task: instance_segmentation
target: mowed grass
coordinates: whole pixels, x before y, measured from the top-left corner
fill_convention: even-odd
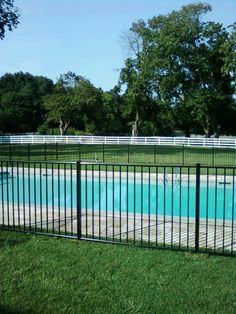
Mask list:
[[[13,144],[15,145],[0,145],[0,160],[21,160],[44,161],[75,161],[79,160],[84,161],[93,161],[119,163],[136,163],[159,164],[195,165],[197,162],[203,165],[216,166],[236,166],[236,149],[195,147],[179,146],[140,145],[97,145],[65,144],[39,144],[27,145],[28,144],[19,145]]]
[[[144,249],[134,247],[94,243],[65,239],[60,239],[20,234],[7,231],[0,231],[0,313],[7,313],[236,313],[236,259],[232,257],[224,257],[178,252]]]

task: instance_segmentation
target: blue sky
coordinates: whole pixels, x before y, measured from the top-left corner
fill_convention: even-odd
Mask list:
[[[31,73],[35,75],[43,75],[55,80],[60,74],[72,71],[89,79],[96,87],[100,87],[104,90],[109,90],[118,82],[119,71],[122,67],[125,59],[129,54],[121,39],[122,35],[128,30],[133,22],[139,19],[147,20],[155,15],[164,14],[178,9],[182,6],[197,1],[173,0],[39,0],[15,0],[15,5],[19,7],[21,12],[20,23],[17,29],[12,32],[7,32],[4,40],[0,42],[0,75],[21,71]],[[228,25],[236,21],[236,0],[210,0],[206,2],[212,5],[213,11],[206,16],[206,20],[213,20]]]

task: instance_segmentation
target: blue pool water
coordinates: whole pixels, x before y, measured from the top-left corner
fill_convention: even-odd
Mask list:
[[[88,178],[86,182],[82,177],[81,186],[81,201],[82,209],[113,212],[117,213],[124,212],[140,214],[163,215],[183,217],[195,217],[196,189],[194,184],[187,185],[184,181],[181,185],[161,182],[141,182],[137,180],[135,184],[122,179],[121,182],[117,179],[109,179],[106,181],[102,178],[99,180],[95,178],[93,182]],[[45,206],[58,208],[63,210],[67,209],[76,208],[76,182],[74,177],[66,177],[62,176],[59,180],[57,176],[52,177],[38,176],[28,178],[25,174],[24,180],[22,176],[3,179],[0,183],[0,207],[6,202],[23,205],[40,206]],[[235,208],[236,204],[235,190],[232,185],[210,185],[202,184],[200,190],[200,218],[236,220],[236,212]]]

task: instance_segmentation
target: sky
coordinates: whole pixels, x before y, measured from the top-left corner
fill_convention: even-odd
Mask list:
[[[142,19],[146,21],[154,16],[169,13],[173,10],[179,10],[182,6],[197,1],[185,0],[39,0],[15,0],[15,4],[20,10],[20,25],[11,32],[7,32],[5,37],[0,43],[0,77],[6,73],[14,73],[19,71],[28,72],[34,75],[42,75],[55,80],[62,74],[71,71],[88,79],[97,87],[101,87],[105,91],[109,90],[117,84],[119,77],[119,72],[129,54],[122,36],[129,30],[133,22]],[[236,0],[207,0],[212,7],[212,11],[206,15],[205,20],[211,20],[222,23],[225,27],[236,21]]]

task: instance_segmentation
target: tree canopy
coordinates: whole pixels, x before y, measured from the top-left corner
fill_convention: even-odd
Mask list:
[[[44,104],[46,112],[46,118],[48,122],[52,121],[59,124],[59,127],[61,135],[65,134],[70,126],[74,127],[78,129],[82,129],[90,133],[96,132],[96,130],[102,128],[103,114],[103,108],[102,91],[94,87],[89,80],[86,79],[71,72],[61,75],[56,84],[52,95],[49,95],[44,98]]]
[[[208,4],[199,3],[185,6],[179,11],[174,11],[169,14],[156,16],[146,22],[140,20],[132,25],[130,39],[129,41],[135,57],[127,59],[121,74],[122,83],[127,85],[125,94],[129,101],[127,106],[137,112],[147,112],[146,105],[152,99],[157,106],[161,104],[173,112],[178,118],[178,124],[188,135],[193,125],[197,125],[198,131],[203,132],[208,136],[212,133],[218,134],[222,130],[226,131],[222,115],[226,115],[232,112],[235,102],[233,98],[232,78],[229,71],[233,68],[230,60],[235,52],[232,42],[234,37],[221,24],[213,22],[202,22],[201,17],[212,9]]]
[[[6,74],[0,78],[0,131],[3,132],[16,133],[31,132],[35,132],[43,121],[43,117],[42,104],[44,95],[52,93],[53,83],[50,79],[40,76],[34,76],[28,73],[19,72],[15,74]]]
[[[12,28],[16,28],[19,23],[19,10],[18,8],[14,6],[14,0],[0,0],[0,39],[2,40],[5,36],[6,29],[9,29],[7,30],[11,31],[14,29]]]
[[[211,6],[205,3],[194,3],[183,7],[178,11],[173,11],[168,14],[155,16],[147,21],[140,20],[132,24],[126,39],[130,49],[131,55],[124,61],[124,65],[120,72],[119,82],[109,91],[104,92],[101,88],[97,88],[86,78],[71,71],[60,75],[55,83],[44,77],[21,72],[0,77],[0,132],[10,133],[38,131],[42,133],[52,132],[61,134],[72,133],[123,135],[171,135],[173,131],[179,130],[188,136],[192,133],[208,136],[218,136],[222,134],[236,134],[236,66],[236,24],[225,27],[219,23],[211,21],[203,21],[203,17],[211,10]],[[0,32],[3,39],[5,32],[4,26],[10,29],[18,24],[18,10],[14,8],[12,0],[0,1]],[[9,24],[3,21],[2,17],[9,20]]]

